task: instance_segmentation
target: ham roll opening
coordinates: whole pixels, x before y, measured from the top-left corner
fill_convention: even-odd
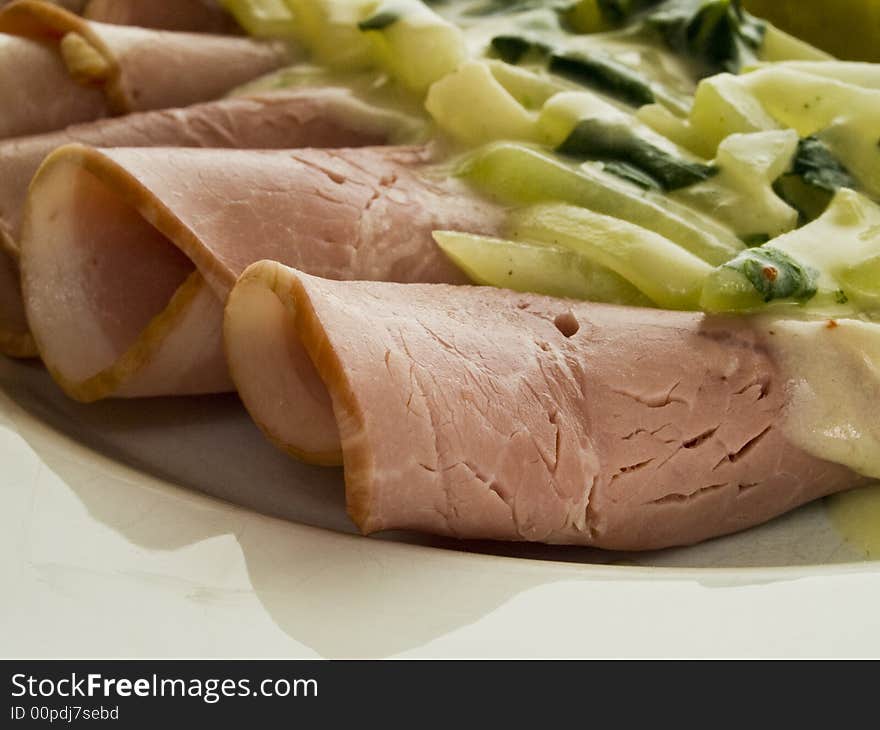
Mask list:
[[[776,364],[747,319],[715,319],[696,314],[598,305],[475,287],[327,281],[269,262],[250,266],[231,293],[225,315],[225,339],[230,372],[249,411],[274,442],[296,455],[320,463],[343,461],[349,514],[364,532],[407,528],[455,537],[579,544],[619,550],[638,550],[688,544],[758,524],[813,499],[865,483],[847,468],[813,457],[791,443],[780,428],[787,388]]]
[[[29,184],[40,164],[50,152],[66,144],[76,142],[103,147],[152,147],[159,146],[256,149],[286,149],[304,147],[354,147],[382,144],[412,136],[419,125],[416,121],[402,115],[369,106],[344,89],[325,88],[276,92],[204,103],[181,109],[146,112],[73,126],[61,131],[0,142],[0,270],[0,352],[17,357],[35,357],[37,352],[26,323],[18,278],[19,241],[22,215]]]
[[[429,151],[423,148],[389,147],[336,150],[260,151],[155,148],[99,150],[71,144],[50,155],[31,184],[21,237],[21,274],[25,308],[39,354],[62,387],[73,397],[88,402],[99,398],[201,393],[231,389],[221,347],[222,310],[236,277],[252,262],[270,258],[328,278],[388,280],[406,282],[463,282],[463,275],[445,258],[430,235],[437,228],[497,233],[503,213],[444,175],[432,176]]]
[[[23,306],[18,265],[18,250],[8,246],[4,238],[0,235],[0,353],[19,358],[32,357],[36,354],[36,348],[30,335]]]
[[[237,86],[289,63],[290,51],[287,45],[229,36],[161,31],[87,21],[56,6],[32,0],[19,0],[0,10],[0,95],[4,100],[0,113],[0,139],[56,130],[77,123],[130,112],[184,106],[220,97]]]

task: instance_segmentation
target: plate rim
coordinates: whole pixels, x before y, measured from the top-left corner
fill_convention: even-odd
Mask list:
[[[544,567],[563,573],[571,573],[573,578],[591,578],[609,580],[635,580],[646,579],[663,581],[725,579],[734,585],[820,577],[830,577],[880,572],[880,560],[852,560],[830,564],[811,563],[800,565],[691,567],[588,563],[548,559],[537,559],[464,550],[445,546],[432,546],[402,541],[376,539],[360,534],[348,533],[273,516],[158,476],[136,465],[122,461],[82,443],[72,435],[40,418],[18,402],[0,384],[0,414],[7,414],[12,430],[28,444],[27,438],[21,433],[22,424],[36,435],[48,439],[81,460],[96,462],[98,466],[128,481],[162,496],[185,500],[231,514],[238,513],[279,524],[303,534],[315,533],[348,541],[368,542],[371,547],[437,556],[455,560],[466,560],[529,569]]]

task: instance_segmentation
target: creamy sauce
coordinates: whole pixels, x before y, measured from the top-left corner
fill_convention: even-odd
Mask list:
[[[815,456],[849,466],[857,473],[880,480],[880,424],[875,411],[880,399],[880,324],[851,319],[804,321],[768,315],[758,320],[790,386],[789,404],[784,426],[791,441]],[[688,60],[668,51],[656,36],[627,30],[578,36],[562,31],[555,11],[544,8],[519,13],[473,16],[465,12],[473,3],[438,4],[435,10],[462,29],[471,58],[484,58],[494,35],[510,35],[537,39],[558,47],[612,57],[642,73],[651,82],[676,94],[691,95],[698,71]],[[737,224],[741,234],[778,234],[795,226],[794,211],[780,201],[769,186],[789,165],[795,148],[793,139],[779,166],[772,164],[775,159],[757,160],[758,136],[736,138],[747,154],[739,177],[747,183],[743,190],[729,184],[726,175],[736,173],[734,161],[721,159],[723,172],[705,185],[719,188],[707,211],[731,236]],[[333,83],[351,88],[358,97],[416,119],[426,121],[420,98],[404,90],[384,72],[342,73],[338,70],[298,68],[277,75],[270,85],[289,86]],[[822,284],[831,294],[842,289],[826,275],[830,265],[837,265],[845,247],[825,245],[833,240],[856,235],[851,226],[865,223],[859,215],[827,221],[834,229],[811,227],[816,237],[807,239],[800,229],[796,235],[810,245],[796,253],[823,272]],[[726,194],[736,212],[749,209],[746,217],[757,229],[743,228],[739,221],[724,219],[721,202]],[[641,136],[683,158],[688,156],[665,139],[640,129]],[[836,310],[818,297],[809,308],[813,316],[831,315]],[[797,95],[797,115],[784,121],[791,125],[806,113],[801,100],[813,86]],[[774,217],[769,223],[756,214],[756,200],[763,200]],[[766,104],[775,101],[780,91],[770,83]],[[620,117],[637,126],[630,109],[621,109]],[[867,139],[869,130],[858,128],[855,137]],[[540,68],[535,66],[537,82],[542,80]],[[859,307],[843,308],[852,316]],[[816,261],[808,256],[810,252],[821,254]],[[805,56],[791,51],[779,55]],[[760,71],[749,79],[761,79]],[[769,132],[770,138],[785,133]]]
[[[392,80],[387,73],[379,71],[347,72],[306,64],[301,64],[274,72],[235,89],[229,96],[247,96],[285,89],[289,90],[332,87],[349,90],[353,96],[346,110],[350,118],[362,118],[366,127],[373,127],[381,119],[385,119],[390,144],[424,144],[432,138],[433,130],[422,105],[414,96]]]
[[[826,501],[829,518],[834,526],[849,544],[865,553],[867,559],[880,559],[880,485],[879,485],[833,496]]]
[[[639,31],[627,30],[588,34],[573,34],[560,29],[555,12],[547,9],[525,13],[469,19],[460,16],[449,18],[462,28],[471,58],[481,58],[490,55],[489,48],[493,37],[506,35],[539,38],[562,49],[611,58],[641,74],[652,87],[659,100],[678,114],[686,114],[700,71],[699,64],[668,50],[659,37]],[[573,83],[571,88],[583,88]]]
[[[880,419],[877,414],[880,401],[880,324],[851,319],[808,321],[764,319],[761,325],[766,334],[766,339],[781,366],[790,391],[784,427],[791,441],[813,455],[842,464],[867,477],[880,479]]]

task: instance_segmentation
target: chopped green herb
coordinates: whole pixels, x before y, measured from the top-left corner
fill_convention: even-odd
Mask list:
[[[771,247],[761,247],[742,252],[722,267],[739,272],[748,280],[765,302],[780,299],[792,299],[805,302],[815,296],[817,289],[818,272],[813,268],[803,265],[782,250]]]
[[[602,58],[574,52],[557,52],[550,55],[549,70],[585,86],[594,88],[629,104],[637,107],[655,102],[655,96],[649,84],[639,73],[627,66],[608,58]]]
[[[859,186],[845,166],[837,159],[826,145],[815,137],[808,137],[800,141],[793,166],[793,173],[802,177],[806,183],[832,193],[843,187],[855,189]]]
[[[739,0],[668,0],[654,12],[648,15],[645,21],[647,26],[658,31],[671,50],[699,61],[703,64],[705,76],[724,71],[738,73],[743,66],[757,61],[757,52],[762,46],[767,24],[743,10]]]
[[[815,219],[826,210],[834,194],[841,188],[858,189],[858,184],[847,169],[823,142],[815,137],[808,137],[801,140],[790,172],[782,176],[774,185],[774,190],[779,197],[799,212],[801,225]]]
[[[515,65],[531,52],[536,52],[542,56],[550,54],[551,50],[550,46],[522,36],[504,35],[493,37],[491,41],[491,47],[498,54],[499,58],[507,63]]]
[[[378,30],[382,30],[398,21],[401,16],[398,10],[381,10],[372,16],[359,23],[358,27],[361,31]]]
[[[618,177],[628,181],[646,190],[651,189],[662,190],[657,180],[637,167],[629,163],[620,161],[608,161],[603,164],[603,169],[608,172]]]
[[[713,167],[680,159],[640,138],[627,125],[610,123],[594,119],[586,119],[578,123],[567,138],[557,149],[559,153],[578,158],[618,163],[617,172],[621,170],[619,163],[627,164],[627,169],[636,168],[641,174],[640,179],[650,178],[655,186],[667,191],[679,189],[707,179],[717,172]],[[605,167],[612,172],[616,169]]]
[[[840,289],[835,292],[834,298],[836,303],[843,305],[849,303],[849,298],[843,290]]]
[[[648,81],[635,70],[610,58],[594,54],[556,49],[546,43],[521,35],[500,35],[492,38],[491,47],[504,62],[518,64],[531,54],[547,62],[548,70],[582,85],[602,92],[632,106],[638,107],[655,101],[655,96]]]

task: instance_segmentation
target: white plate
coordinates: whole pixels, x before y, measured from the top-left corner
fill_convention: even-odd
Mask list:
[[[62,397],[40,367],[0,359],[0,656],[202,657],[569,656],[880,656],[880,569],[834,530],[819,503],[764,527],[692,548],[635,556],[576,549],[454,543],[410,535],[356,536],[345,515],[340,471],[303,467],[266,444],[233,397],[114,402],[82,407]]]

